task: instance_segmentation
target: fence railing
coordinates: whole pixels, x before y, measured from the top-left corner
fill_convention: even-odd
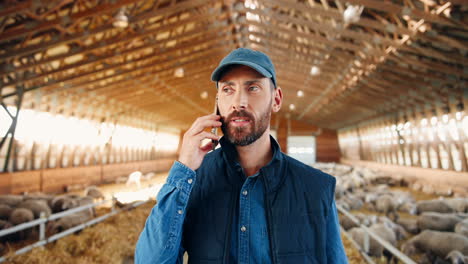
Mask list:
[[[10,228],[6,229],[0,231],[0,237],[4,236],[30,228],[34,227],[39,225],[39,240],[32,244],[24,247],[14,252],[14,254],[10,254],[6,256],[0,257],[0,263],[6,261],[7,259],[17,255],[23,254],[37,247],[40,247],[83,229],[100,222],[122,211],[122,210],[115,207],[116,198],[114,197],[111,199],[105,200],[90,204],[74,208],[61,212],[53,214],[48,217],[47,218],[43,212],[40,218],[29,222],[20,224]],[[82,211],[90,209],[109,202],[111,203],[111,211],[104,215],[93,218],[90,220],[81,224],[65,230],[46,238],[46,224],[51,221]],[[132,204],[128,207],[126,209],[137,207],[151,200],[149,199],[144,201],[140,201]]]
[[[351,235],[342,228],[341,229],[343,233],[359,251],[366,261],[373,264],[375,263],[370,257],[367,253],[369,252],[370,244],[370,237],[371,237],[380,244],[392,254],[400,260],[405,264],[417,264],[413,260],[406,255],[391,244],[377,235],[367,227],[363,225],[361,225],[359,220],[353,215],[342,207],[341,205],[337,204],[337,208],[339,212],[340,212],[347,217],[361,228],[364,232],[364,243],[363,248],[357,243],[352,239]]]

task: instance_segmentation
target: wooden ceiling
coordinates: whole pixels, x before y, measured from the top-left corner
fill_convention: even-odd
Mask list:
[[[280,115],[326,128],[340,129],[365,120],[403,111],[461,102],[466,95],[468,75],[468,2],[464,0],[447,1],[443,0],[260,0],[256,1],[212,0],[99,0],[83,1],[7,0],[0,3],[0,86],[3,104],[13,105],[23,91],[22,107],[91,118],[103,121],[113,121],[144,127],[151,127],[155,124],[187,128],[196,117],[212,112],[216,89],[209,76],[220,60],[234,48],[248,47],[269,53],[277,69],[277,79],[286,96]],[[343,13],[348,5],[364,6],[360,21],[345,25]],[[116,28],[112,24],[120,10],[128,16],[129,24],[127,28]],[[321,74],[314,76],[309,73],[314,65],[320,68]],[[175,77],[174,71],[183,67],[185,77]],[[296,96],[298,90],[303,90],[305,97]],[[200,98],[203,92],[208,93],[208,99]],[[294,111],[289,108],[290,104],[296,105]]]

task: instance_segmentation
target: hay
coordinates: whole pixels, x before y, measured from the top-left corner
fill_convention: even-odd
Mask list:
[[[151,209],[154,205],[154,202],[149,202],[135,209],[123,212],[109,218],[104,221],[84,230],[77,234],[71,235],[49,244],[42,248],[37,248],[25,254],[14,257],[5,263],[21,264],[25,263],[36,264],[74,263],[79,264],[98,263],[122,263],[124,260],[133,259],[135,245]],[[103,208],[99,213],[105,213]]]
[[[366,263],[364,259],[359,252],[351,243],[345,236],[341,235],[346,254],[347,255],[349,264],[355,264],[362,263]]]

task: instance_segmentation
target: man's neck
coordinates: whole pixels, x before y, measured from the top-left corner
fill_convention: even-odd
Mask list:
[[[273,154],[269,133],[269,130],[267,129],[264,134],[253,143],[249,145],[245,146],[236,146],[237,151],[238,155],[238,159],[247,177],[251,176],[257,173],[262,167],[266,165],[271,161]]]

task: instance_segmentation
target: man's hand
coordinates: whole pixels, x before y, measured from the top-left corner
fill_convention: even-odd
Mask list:
[[[207,128],[214,127],[220,127],[222,123],[219,121],[220,117],[219,115],[212,114],[197,118],[188,131],[184,134],[182,144],[178,161],[190,168],[190,169],[195,170],[199,168],[202,162],[204,157],[212,148],[212,142],[209,143],[203,146],[200,146],[202,140],[206,139],[219,140],[220,137],[209,132],[203,131]]]

